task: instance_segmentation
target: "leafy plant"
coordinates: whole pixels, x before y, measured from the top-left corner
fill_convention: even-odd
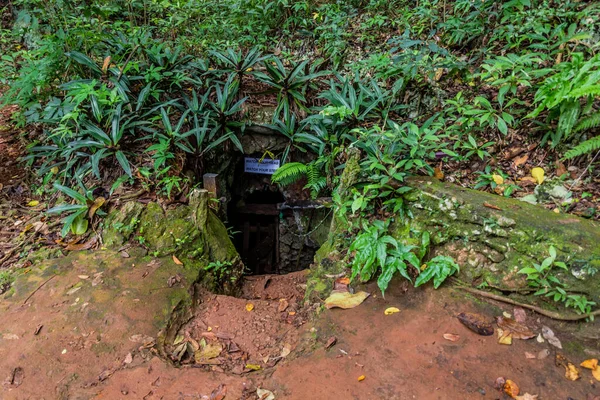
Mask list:
[[[408,272],[408,265],[411,265],[418,269],[420,264],[416,254],[412,252],[415,246],[408,246],[399,244],[394,238],[386,233],[390,222],[377,220],[369,224],[364,223],[362,232],[358,235],[351,245],[349,250],[355,253],[352,263],[352,281],[358,276],[361,281],[365,282],[369,280],[379,272],[378,285],[383,295],[392,277],[397,273],[410,281],[412,281]]]
[[[296,113],[301,110],[307,111],[306,105],[307,101],[305,95],[306,91],[311,80],[323,75],[327,72],[317,72],[307,73],[308,60],[290,64],[290,68],[287,69],[280,58],[273,56],[266,59],[264,63],[266,72],[257,72],[255,75],[258,80],[270,86],[270,91],[277,94],[277,106],[275,110],[275,116],[282,115],[288,115],[292,112]]]
[[[543,260],[541,264],[533,263],[533,267],[526,267],[518,271],[518,273],[526,275],[528,285],[536,290],[534,295],[542,295],[551,299],[555,302],[563,303],[567,307],[574,308],[578,313],[587,314],[591,312],[592,306],[596,305],[594,301],[589,301],[585,295],[575,294],[571,294],[566,291],[563,284],[555,274],[556,268],[568,271],[567,265],[561,261],[557,261],[557,252],[554,246],[549,246],[549,256]]]
[[[63,203],[46,211],[49,214],[61,214],[65,213],[70,214],[63,220],[64,224],[60,234],[64,237],[70,231],[75,235],[82,235],[87,231],[90,219],[94,217],[100,210],[105,201],[103,197],[94,198],[93,191],[86,188],[80,181],[79,184],[84,194],[65,186],[55,183],[54,188],[68,196],[74,200],[76,204]]]
[[[424,268],[417,277],[415,283],[415,288],[433,279],[434,288],[436,289],[450,276],[458,272],[459,272],[459,266],[451,257],[439,255],[428,261],[423,267]]]

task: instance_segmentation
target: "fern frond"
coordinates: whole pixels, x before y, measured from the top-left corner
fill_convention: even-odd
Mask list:
[[[314,199],[318,196],[319,192],[325,188],[327,184],[327,178],[321,174],[321,170],[319,166],[315,165],[315,163],[309,163],[307,171],[307,176],[308,182],[304,189],[311,189],[311,195]]]
[[[583,142],[578,145],[572,149],[566,152],[564,158],[567,159],[571,159],[577,157],[581,155],[588,154],[596,150],[600,150],[600,135]]]
[[[272,183],[279,184],[285,186],[290,185],[296,182],[306,175],[308,174],[309,168],[308,166],[302,163],[296,162],[291,162],[284,165],[277,169],[272,176]]]
[[[573,98],[580,98],[590,96],[600,96],[600,84],[595,84],[593,85],[588,85],[577,88],[573,90],[569,93],[568,97]]]
[[[580,119],[575,128],[575,132],[579,132],[595,128],[600,127],[600,111],[598,111],[598,112]]]

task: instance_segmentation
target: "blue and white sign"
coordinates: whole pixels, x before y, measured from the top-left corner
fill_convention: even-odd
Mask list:
[[[271,175],[280,167],[280,160],[276,159],[270,159],[266,158],[262,160],[255,158],[245,157],[245,172],[252,173]]]

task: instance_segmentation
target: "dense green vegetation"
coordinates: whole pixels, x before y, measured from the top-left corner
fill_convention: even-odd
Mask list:
[[[496,176],[510,177],[492,167],[496,155],[516,138],[547,149],[547,161],[574,159],[591,173],[597,165],[596,153],[600,148],[600,4],[596,2],[534,0],[490,1],[371,1],[207,0],[65,1],[17,0],[6,9],[15,20],[0,33],[3,54],[0,69],[0,83],[8,86],[2,101],[20,106],[16,122],[24,128],[24,136],[30,145],[27,160],[39,176],[38,193],[62,190],[81,204],[52,210],[73,212],[66,223],[78,223],[73,232],[84,230],[86,212],[96,202],[89,188],[101,185],[115,189],[121,185],[141,185],[169,197],[194,181],[217,156],[242,150],[240,140],[252,109],[271,104],[275,109],[271,127],[290,140],[284,154],[277,154],[285,163],[273,179],[284,186],[302,179],[313,196],[333,195],[338,211],[355,234],[368,222],[364,232],[384,238],[390,216],[406,217],[402,197],[409,189],[402,183],[409,174],[432,174],[441,159],[456,170],[480,160],[478,187],[491,189],[498,185]],[[408,276],[409,263],[418,272],[418,262],[410,248],[385,240],[365,271],[364,262],[353,271],[367,279],[382,269],[382,291],[395,272]],[[360,149],[360,182],[342,194],[335,190],[350,148]],[[503,185],[501,193],[510,197],[519,191],[515,181]],[[439,269],[450,275],[456,268],[449,260],[439,259]],[[65,187],[83,188],[79,199]]]

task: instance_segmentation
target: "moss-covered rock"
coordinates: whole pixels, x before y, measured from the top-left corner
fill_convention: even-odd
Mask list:
[[[139,234],[155,256],[160,256],[170,254],[180,249],[193,242],[203,233],[197,229],[192,216],[192,210],[187,206],[181,206],[165,211],[158,203],[149,203],[143,211],[141,215],[139,229]]]
[[[141,214],[144,209],[144,204],[133,201],[125,203],[122,207],[116,208],[111,211],[104,222],[102,236],[104,246],[109,248],[122,246],[124,242],[126,242],[135,231],[139,223],[139,219]]]
[[[409,183],[417,189],[410,205],[414,216],[410,223],[412,229],[430,232],[435,246],[434,253],[451,255],[461,264],[461,279],[478,284],[482,283],[504,290],[517,290],[527,287],[525,276],[517,273],[520,269],[540,262],[549,255],[548,248],[553,245],[558,251],[558,259],[570,266],[568,271],[556,270],[555,274],[569,291],[583,293],[596,302],[600,301],[600,263],[600,224],[571,215],[553,213],[541,207],[516,200],[440,182],[434,179],[414,178]]]
[[[405,244],[416,244],[418,237],[415,232],[430,232],[432,245],[429,256],[446,255],[453,256],[461,268],[459,278],[476,286],[481,285],[509,292],[521,292],[529,286],[524,275],[517,272],[548,257],[550,245],[558,249],[558,260],[566,263],[569,267],[568,272],[557,268],[552,272],[565,286],[567,291],[586,295],[588,299],[600,304],[600,223],[565,214],[557,214],[538,206],[484,192],[467,189],[430,178],[413,178],[407,182],[416,189],[406,195],[405,199],[414,217],[406,221],[396,220],[390,227],[390,234]],[[333,224],[329,239],[317,253],[316,262],[309,280],[309,296],[312,288],[320,288],[324,279],[324,266],[330,265],[327,274],[335,274],[344,270],[343,257],[349,244],[339,225]]]

